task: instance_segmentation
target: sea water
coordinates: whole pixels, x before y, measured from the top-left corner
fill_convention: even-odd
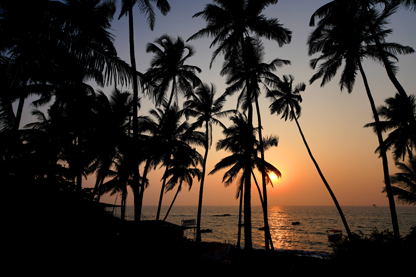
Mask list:
[[[339,229],[346,233],[343,223],[336,208],[332,206],[276,206],[268,208],[270,231],[275,249],[321,252],[332,252],[326,233],[327,229]],[[239,208],[234,206],[204,206],[202,210],[201,229],[211,229],[213,232],[202,233],[202,241],[226,242],[233,244],[237,244]],[[342,208],[346,219],[352,232],[361,232],[369,235],[375,228],[379,231],[392,230],[390,211],[389,207],[383,206],[347,206]],[[401,235],[405,236],[410,232],[411,228],[416,226],[416,206],[396,206]],[[252,207],[252,225],[253,247],[260,249],[264,248],[264,231],[260,230],[263,225],[263,215],[261,207]],[[197,207],[187,206],[174,206],[167,217],[166,221],[176,224],[181,225],[182,220],[197,219]],[[157,212],[157,206],[143,206],[142,219],[147,220],[154,220]],[[134,220],[133,207],[127,207],[126,220]],[[190,239],[194,239],[195,235],[194,229],[187,229],[184,235]],[[160,219],[164,218],[168,207],[162,207]],[[242,240],[240,244],[244,245],[244,231],[242,227]]]

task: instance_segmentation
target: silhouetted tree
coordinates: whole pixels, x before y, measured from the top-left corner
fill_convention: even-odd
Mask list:
[[[190,97],[184,104],[184,112],[187,117],[191,116],[196,118],[196,121],[193,123],[191,128],[205,127],[205,133],[204,131],[205,139],[204,144],[205,152],[202,164],[202,174],[199,193],[197,218],[196,237],[197,242],[201,242],[201,221],[202,209],[203,193],[206,171],[206,164],[208,156],[208,152],[212,144],[212,125],[215,124],[225,128],[221,121],[217,118],[226,117],[230,114],[236,112],[233,110],[222,111],[226,99],[224,96],[214,99],[215,95],[215,87],[212,83],[210,87],[206,84],[202,84],[197,87]]]
[[[261,113],[258,98],[261,92],[260,83],[268,91],[268,86],[276,82],[280,79],[273,73],[278,67],[291,63],[287,60],[275,59],[269,63],[263,63],[264,48],[260,40],[257,38],[246,37],[244,43],[244,48],[246,53],[244,61],[241,60],[242,54],[240,50],[226,54],[226,60],[220,75],[227,75],[227,84],[229,85],[226,90],[225,95],[229,96],[236,92],[241,90],[238,100],[237,107],[241,107],[245,111],[251,103],[246,100],[252,99],[256,106],[258,125],[259,129],[258,133],[260,145],[260,154],[262,159],[264,159],[263,142],[261,117]],[[269,242],[272,249],[274,248],[271,239],[268,221],[268,207],[266,183],[266,176],[262,174],[263,204],[264,223],[265,231],[265,249],[269,250]]]
[[[341,75],[340,84],[341,91],[344,87],[351,93],[355,80],[356,72],[359,71],[363,79],[366,91],[375,120],[377,127],[377,136],[380,147],[380,153],[382,158],[384,178],[387,190],[387,194],[391,211],[393,228],[397,239],[400,237],[394,200],[390,190],[391,187],[389,177],[388,162],[386,154],[386,149],[379,124],[379,120],[376,108],[361,61],[368,57],[377,60],[382,60],[381,54],[379,50],[379,45],[375,45],[374,41],[385,41],[385,38],[390,32],[384,28],[387,18],[395,11],[394,7],[386,7],[382,13],[377,13],[374,9],[369,13],[363,11],[362,7],[354,5],[348,5],[347,2],[339,4],[338,1],[333,1],[340,5],[334,5],[331,12],[322,17],[316,28],[311,34],[308,40],[310,55],[318,52],[322,52],[321,56],[310,61],[311,68],[315,69],[319,62],[325,61],[319,67],[318,72],[314,74],[310,80],[310,84],[322,77],[321,87],[330,81],[344,61],[345,63],[344,69]],[[383,56],[398,60],[394,53],[407,54],[412,53],[413,49],[409,47],[404,47],[398,43],[382,43]],[[376,28],[378,38],[375,38],[368,25],[369,20]]]
[[[297,126],[303,141],[307,149],[308,153],[316,168],[335,205],[337,209],[349,237],[353,237],[344,215],[334,193],[326,180],[311,151],[297,119],[301,116],[301,109],[300,102],[302,102],[302,98],[300,92],[304,91],[306,86],[303,82],[294,87],[293,82],[294,78],[290,75],[288,76],[284,75],[282,81],[277,84],[276,90],[272,90],[267,93],[267,97],[272,98],[272,103],[269,108],[270,108],[272,114],[275,113],[278,115],[282,114],[281,118],[285,120],[289,119],[290,121],[295,120]]]
[[[182,94],[186,97],[190,96],[194,87],[200,84],[200,81],[196,74],[201,72],[200,67],[185,64],[189,58],[195,54],[195,50],[193,46],[185,43],[182,38],[178,37],[175,42],[171,36],[164,35],[154,41],[156,43],[147,43],[146,51],[155,54],[150,63],[151,66],[146,73],[147,78],[155,84],[155,88],[151,92],[151,96],[154,100],[156,106],[162,105],[166,100],[167,102],[166,108],[169,109],[174,98],[175,98],[177,102],[178,94]],[[166,97],[170,86],[171,91],[167,101]]]
[[[255,137],[256,137],[257,128],[252,128],[251,124],[248,123],[248,119],[244,114],[238,113],[237,115],[230,117],[233,124],[232,126],[223,130],[223,134],[227,137],[218,141],[217,146],[217,150],[223,149],[232,153],[230,156],[224,158],[216,164],[214,168],[209,174],[213,174],[222,169],[232,167],[223,175],[223,183],[227,186],[234,182],[237,178],[237,198],[242,197],[241,192],[247,187],[247,181],[251,187],[251,176],[254,168],[257,168],[261,172],[269,173],[272,172],[280,177],[281,175],[280,171],[272,165],[257,156],[259,144]],[[244,230],[246,230],[246,225],[251,226],[251,222],[244,221]],[[250,239],[247,243],[251,243]],[[244,208],[244,214],[246,211]]]
[[[391,97],[385,100],[385,105],[378,107],[377,110],[378,115],[384,120],[380,121],[380,127],[383,132],[390,132],[384,142],[387,149],[393,148],[393,158],[397,161],[402,158],[404,162],[406,155],[411,159],[413,156],[413,152],[416,147],[416,131],[411,124],[411,119],[406,115],[411,114],[415,117],[416,115],[416,102],[415,95],[411,95],[404,99],[398,92],[395,97]],[[375,123],[369,123],[363,127],[372,127],[376,132]],[[413,109],[413,113],[409,113],[404,112],[410,105]],[[380,152],[380,148],[378,147],[376,152]]]
[[[408,163],[395,162],[397,167],[402,171],[398,173],[391,177],[392,189],[393,194],[396,198],[399,203],[404,204],[412,205],[416,205],[416,156],[413,156]]]
[[[118,19],[127,14],[129,22],[129,38],[130,60],[132,71],[136,73],[136,63],[134,41],[134,30],[133,9],[134,5],[138,5],[140,12],[146,14],[150,28],[153,30],[155,22],[155,14],[153,9],[152,2],[156,4],[157,7],[164,16],[170,11],[170,6],[167,0],[122,0],[122,9]],[[139,161],[136,160],[137,168],[134,179],[134,187],[137,187],[134,201],[135,211],[135,221],[140,221],[144,189],[146,184],[139,183],[139,174],[138,169]],[[138,112],[136,104],[133,104],[133,141],[138,141],[138,121],[137,116]],[[137,78],[133,78],[132,82],[133,86],[133,103],[138,102],[138,82]],[[143,178],[146,179],[146,175],[144,171]]]
[[[207,26],[191,36],[188,40],[195,39],[211,35],[214,39],[210,46],[211,47],[218,45],[214,52],[211,60],[211,64],[220,53],[229,54],[236,51],[240,46],[242,56],[241,60],[245,62],[246,54],[244,47],[244,38],[252,34],[272,40],[276,41],[281,46],[290,42],[291,32],[283,27],[276,18],[267,19],[262,13],[266,7],[272,4],[276,4],[278,0],[215,0],[213,4],[207,4],[204,10],[194,15],[194,17],[202,16],[207,22]],[[251,219],[251,179],[251,175],[246,173],[246,187],[244,191],[245,195],[244,205],[245,229],[245,249],[252,250]],[[252,125],[253,110],[251,105],[253,98],[247,98],[248,118],[248,122]],[[245,64],[243,72],[248,73],[248,68]],[[247,96],[252,97],[251,91]],[[245,154],[249,155],[249,151]],[[246,159],[250,159],[247,155]]]

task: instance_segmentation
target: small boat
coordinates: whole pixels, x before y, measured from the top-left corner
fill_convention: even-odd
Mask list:
[[[292,225],[300,225],[300,222],[292,222]]]
[[[200,232],[203,233],[211,233],[212,231],[212,229],[201,229]]]
[[[327,235],[330,242],[334,242],[340,240],[342,237],[342,230],[334,229],[329,229],[331,230],[326,230]]]

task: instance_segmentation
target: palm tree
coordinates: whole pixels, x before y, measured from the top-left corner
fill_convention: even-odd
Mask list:
[[[232,126],[223,130],[223,134],[227,137],[217,142],[217,150],[223,149],[232,153],[230,156],[224,158],[216,164],[214,168],[209,174],[213,174],[218,171],[225,168],[232,167],[223,175],[223,183],[227,186],[234,182],[237,178],[237,197],[244,197],[241,193],[245,190],[251,190],[251,176],[254,168],[257,167],[262,172],[268,173],[272,172],[280,177],[281,175],[280,171],[272,165],[257,156],[258,142],[255,137],[255,133],[257,132],[257,128],[253,129],[247,118],[244,114],[238,113],[237,115],[230,117],[233,124]],[[251,215],[247,216],[246,213],[246,208],[244,205],[244,221],[245,243],[245,248],[252,249],[252,245],[251,236],[247,236],[246,232],[251,232]],[[246,191],[244,195],[248,195]],[[253,143],[254,141],[254,145],[249,145]]]
[[[196,176],[199,182],[202,174],[201,171],[197,168],[198,164],[202,162],[202,158],[200,154],[194,149],[188,146],[189,147],[182,147],[175,154],[175,158],[171,162],[171,166],[165,173],[163,177],[165,179],[170,178],[166,185],[166,192],[171,191],[177,184],[178,187],[174,197],[168,210],[163,220],[164,222],[168,216],[171,209],[178,195],[182,188],[182,184],[185,182],[189,187],[189,191],[192,188],[193,180]]]
[[[133,6],[137,4],[141,13],[147,14],[147,20],[152,31],[155,23],[155,14],[152,6],[152,2],[156,4],[157,7],[164,16],[170,11],[170,6],[167,0],[122,0],[122,9],[118,19],[125,15],[128,15],[129,23],[129,37],[130,59],[132,71],[136,73],[136,63],[134,43]],[[135,221],[140,221],[141,212],[144,189],[144,184],[139,184],[139,174],[138,169],[139,161],[136,161],[137,167],[134,178],[135,182],[134,186],[139,188],[135,189],[138,193],[135,196]],[[133,104],[133,140],[138,141],[138,130],[137,105]],[[133,103],[138,103],[138,80],[133,77]],[[142,178],[146,179],[146,173],[144,173]]]
[[[225,128],[221,121],[217,118],[226,117],[231,113],[235,112],[232,110],[222,111],[224,104],[226,100],[224,96],[214,99],[215,95],[215,87],[212,83],[210,87],[206,84],[201,84],[184,104],[184,112],[187,117],[191,116],[196,117],[196,121],[192,124],[192,128],[196,128],[205,126],[205,133],[204,131],[205,139],[204,144],[205,152],[202,164],[202,174],[199,192],[198,205],[196,235],[196,241],[201,242],[201,221],[202,209],[203,193],[206,171],[206,164],[208,156],[208,152],[212,144],[212,125],[215,124]]]
[[[289,76],[285,75],[280,83],[277,84],[276,90],[272,90],[267,93],[267,97],[272,98],[272,103],[269,107],[272,114],[275,113],[278,115],[282,114],[281,118],[287,121],[288,117],[291,122],[294,119],[306,148],[325,186],[330,194],[339,213],[348,235],[351,239],[352,235],[344,215],[334,193],[326,180],[311,151],[298,121],[301,114],[301,109],[300,102],[302,102],[302,98],[300,92],[304,91],[306,87],[304,83],[300,83],[294,87],[293,82],[294,78],[290,74]]]
[[[390,2],[397,2],[399,3],[404,7],[411,10],[416,11],[416,0],[393,0]]]
[[[243,110],[247,110],[247,106],[252,104],[245,101],[248,99],[253,99],[255,103],[256,107],[259,131],[260,152],[262,160],[264,159],[263,142],[261,118],[260,106],[258,100],[261,91],[259,83],[262,83],[265,89],[268,89],[267,85],[271,85],[278,82],[279,78],[271,71],[275,71],[278,67],[291,63],[287,60],[275,59],[270,63],[263,63],[264,48],[260,40],[257,38],[245,37],[244,46],[246,53],[245,61],[242,61],[238,51],[226,55],[226,60],[220,75],[227,75],[227,82],[228,86],[225,95],[231,95],[237,91],[242,90],[238,100],[237,107],[242,106]],[[262,185],[264,201],[263,212],[264,216],[265,238],[265,249],[269,250],[269,241],[273,250],[273,246],[268,225],[268,205],[266,185],[266,177],[263,173],[262,178]],[[248,96],[249,92],[254,95]],[[244,70],[245,65],[248,70]]]
[[[12,91],[15,100],[20,100],[14,121],[14,130],[18,129],[25,99],[31,94],[50,95],[51,90],[39,89],[40,86],[49,87],[68,79],[76,73],[84,75],[100,84],[110,83],[115,79],[123,83],[130,78],[132,74],[130,68],[118,58],[113,42],[113,37],[108,31],[115,9],[114,1],[67,1],[63,2],[46,0],[40,1],[10,1],[2,4],[1,11],[0,34],[3,39],[0,45],[0,52],[5,53],[10,59],[13,66],[8,90]],[[80,64],[79,70],[69,69],[73,63]],[[25,18],[31,24],[21,24],[21,18]],[[74,17],[75,12],[80,16]]]
[[[171,91],[167,101],[166,107],[168,110],[172,103],[174,96],[176,100],[180,92],[186,97],[190,96],[194,87],[200,84],[200,81],[196,74],[201,72],[200,67],[185,64],[186,61],[195,54],[195,49],[190,45],[185,43],[182,38],[178,37],[175,42],[171,36],[164,35],[154,41],[156,43],[148,43],[146,49],[147,52],[152,52],[154,55],[150,63],[151,67],[146,73],[147,78],[155,84],[155,87],[152,91],[152,97],[156,105],[160,105],[166,101],[166,95],[169,88],[171,85]]]
[[[390,132],[384,142],[387,149],[393,148],[393,158],[397,161],[402,158],[403,162],[407,154],[409,158],[412,158],[414,149],[416,149],[416,130],[412,128],[411,121],[407,116],[408,113],[404,112],[409,105],[413,107],[413,118],[416,114],[416,99],[415,95],[411,95],[404,100],[401,95],[397,93],[395,97],[391,97],[385,100],[385,105],[377,108],[378,115],[385,120],[380,122],[380,126],[383,132]],[[371,127],[375,128],[375,123],[369,123],[363,127]],[[380,148],[377,148],[377,152],[380,152]]]
[[[109,97],[101,91],[97,92],[96,99],[98,103],[97,107],[95,111],[99,119],[100,124],[97,131],[101,137],[105,137],[107,139],[98,141],[95,143],[99,144],[100,151],[95,162],[95,169],[97,176],[93,194],[93,197],[97,195],[97,202],[100,199],[99,188],[103,183],[115,161],[118,154],[123,145],[132,143],[128,138],[131,127],[130,120],[132,112],[132,100],[131,93],[127,91],[123,92],[116,88],[114,88]]]
[[[272,40],[274,40],[281,46],[290,42],[291,36],[291,32],[282,26],[276,18],[267,19],[262,13],[265,8],[272,4],[276,4],[278,0],[215,0],[213,4],[207,4],[204,10],[194,15],[194,17],[202,16],[207,22],[207,26],[190,37],[188,40],[199,38],[206,36],[211,36],[215,38],[209,47],[219,46],[213,53],[211,64],[220,53],[229,54],[234,52],[240,47],[242,57],[239,59],[246,62],[247,54],[244,47],[244,38],[252,34]],[[251,175],[245,172],[246,185],[244,200],[245,220],[247,226],[247,222],[251,220],[250,193]],[[247,227],[245,227],[246,250],[252,249],[251,240],[251,230]],[[252,127],[252,98],[248,98],[245,100],[248,105],[248,122]],[[248,74],[248,66],[244,63],[244,72]],[[250,151],[246,151],[246,160],[250,159],[249,155]],[[250,91],[246,97],[253,96]],[[252,142],[247,145],[254,145]]]
[[[176,103],[166,110],[160,108],[151,110],[150,113],[155,120],[150,120],[143,124],[142,125],[140,130],[150,133],[152,146],[146,161],[146,167],[148,170],[162,164],[162,166],[166,166],[166,171],[168,171],[176,158],[188,149],[190,144],[203,145],[204,138],[203,134],[192,129],[187,121],[181,121],[183,114]],[[156,220],[159,220],[161,206],[162,206],[163,195],[165,191],[165,182],[166,178],[163,178],[163,183],[161,189]],[[146,168],[142,178],[145,178]]]
[[[377,58],[383,65],[390,80],[398,92],[403,98],[407,97],[407,93],[398,80],[396,76],[397,68],[390,58],[392,58],[391,53],[409,54],[414,52],[413,48],[409,47],[403,47],[396,43],[385,43],[385,37],[393,31],[383,29],[385,24],[387,24],[387,19],[391,14],[395,13],[400,5],[407,7],[414,7],[414,1],[406,0],[394,0],[390,1],[380,0],[358,0],[350,1],[334,0],[317,10],[311,17],[310,25],[313,26],[316,18],[330,17],[329,14],[334,14],[341,13],[341,15],[347,15],[343,20],[345,27],[357,22],[357,17],[359,17],[360,25],[364,26],[371,37],[371,41],[374,46],[373,52],[377,52]],[[411,116],[411,108],[410,106],[405,110],[409,113],[408,117],[411,118],[411,123],[416,129],[416,121]],[[377,9],[380,3],[384,5],[384,10],[380,13]],[[327,24],[327,20],[320,20],[321,27]],[[349,9],[350,13],[344,13]],[[379,20],[373,20],[378,17]]]
[[[323,86],[334,77],[339,67],[345,62],[345,66],[341,75],[340,84],[341,91],[344,87],[351,93],[355,82],[356,71],[359,71],[363,79],[364,84],[377,127],[377,136],[380,147],[383,166],[384,179],[386,186],[392,218],[393,229],[396,238],[400,238],[394,199],[390,190],[390,184],[386,151],[379,124],[379,120],[376,108],[361,61],[365,58],[371,58],[376,60],[380,60],[380,53],[377,46],[374,45],[374,37],[369,30],[368,25],[364,24],[368,19],[366,18],[367,14],[360,13],[353,7],[343,6],[343,11],[335,10],[330,14],[319,21],[318,26],[311,34],[308,39],[309,49],[309,56],[319,52],[323,52],[321,56],[310,61],[311,68],[315,69],[319,62],[323,61],[319,67],[318,72],[314,74],[310,80],[310,84],[322,77],[321,87]],[[385,19],[390,16],[392,10],[385,9],[383,13],[379,14],[375,12],[371,14],[371,20],[379,32],[377,34],[380,39],[384,39],[389,32],[383,28],[386,22]],[[382,45],[385,57],[397,59],[394,53],[408,54],[414,50],[409,47],[405,47],[398,44],[386,43]],[[350,18],[354,18],[354,23],[347,19]],[[350,25],[344,24],[349,21]]]
[[[393,193],[399,203],[403,204],[416,205],[416,156],[413,156],[408,163],[395,162],[396,164],[402,172],[397,173],[393,176],[391,176],[391,181],[393,185],[392,187]]]

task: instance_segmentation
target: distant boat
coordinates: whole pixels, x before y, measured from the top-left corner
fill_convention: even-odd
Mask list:
[[[212,231],[212,229],[201,229],[200,232],[203,233],[211,233]]]
[[[376,204],[373,204],[373,207],[377,207]]]
[[[218,215],[212,215],[215,217],[222,217],[231,216],[231,214],[222,214]]]
[[[292,222],[292,225],[300,225],[300,222]]]
[[[331,230],[326,230],[327,235],[330,242],[334,242],[340,240],[342,237],[342,230],[334,229],[329,229]]]

